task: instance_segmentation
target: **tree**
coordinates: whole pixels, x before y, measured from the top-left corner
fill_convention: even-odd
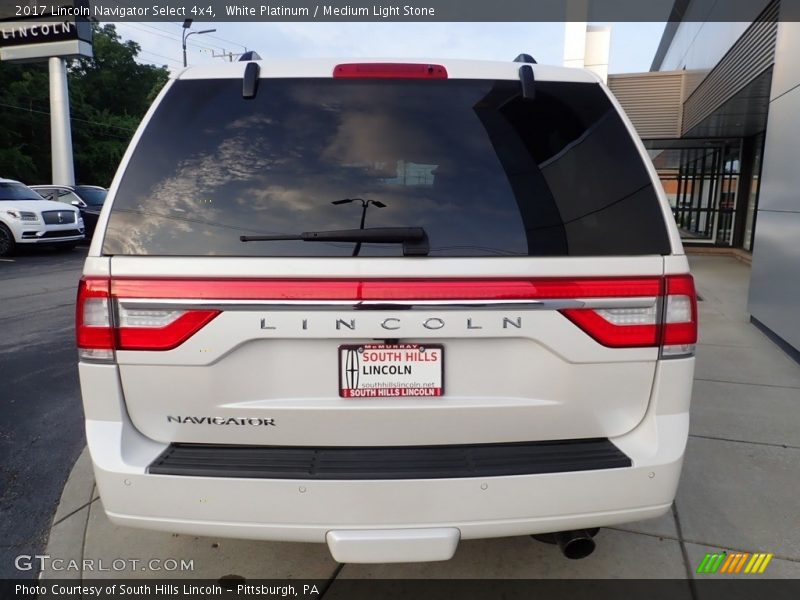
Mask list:
[[[68,68],[73,146],[77,182],[109,186],[119,162],[138,124],[155,96],[169,78],[166,68],[140,64],[135,61],[141,48],[134,42],[121,40],[113,25],[101,26],[94,24],[94,57],[77,59]],[[48,183],[50,179],[49,86],[46,62],[20,65],[0,63],[0,177],[18,179],[27,183]]]
[[[0,177],[8,177],[20,179],[24,181],[48,181],[40,178],[40,166],[49,164],[49,124],[48,77],[46,68],[41,65],[11,65],[0,63]]]

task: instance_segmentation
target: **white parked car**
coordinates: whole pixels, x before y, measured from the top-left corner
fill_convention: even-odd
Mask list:
[[[658,177],[629,121],[605,86],[589,71],[535,65],[521,62],[275,60],[191,68],[169,82],[141,124],[113,182],[86,261],[78,297],[77,338],[88,444],[103,505],[116,524],[200,535],[324,543],[341,562],[431,561],[451,558],[459,540],[546,533],[572,559],[592,552],[595,528],[660,516],[671,508],[687,441],[697,325],[696,296],[686,257]]]
[[[0,178],[0,256],[10,255],[17,245],[30,244],[48,244],[66,250],[72,249],[84,236],[84,224],[78,209],[59,202],[45,200],[39,194],[17,181]]]

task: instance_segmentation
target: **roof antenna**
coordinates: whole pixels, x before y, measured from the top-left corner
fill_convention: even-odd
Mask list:
[[[239,62],[243,62],[257,60],[262,60],[262,57],[255,51],[247,51],[242,53],[239,58]]]
[[[521,53],[515,58],[513,62],[526,63],[534,64],[538,64],[536,60],[530,55],[525,53]]]

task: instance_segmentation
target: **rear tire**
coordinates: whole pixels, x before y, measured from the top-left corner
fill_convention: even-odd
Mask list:
[[[0,224],[0,257],[13,254],[16,245],[13,234],[8,227],[1,223]]]

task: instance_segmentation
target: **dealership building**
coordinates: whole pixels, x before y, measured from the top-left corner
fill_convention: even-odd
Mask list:
[[[608,76],[608,85],[626,110],[645,144],[662,181],[686,246],[724,248],[753,261],[748,310],[753,320],[797,358],[800,351],[800,135],[800,23],[787,19],[788,2],[783,8],[778,0],[753,0],[749,5],[749,22],[726,22],[725,3],[710,3],[703,0],[675,0],[672,19],[667,25],[649,72]]]

